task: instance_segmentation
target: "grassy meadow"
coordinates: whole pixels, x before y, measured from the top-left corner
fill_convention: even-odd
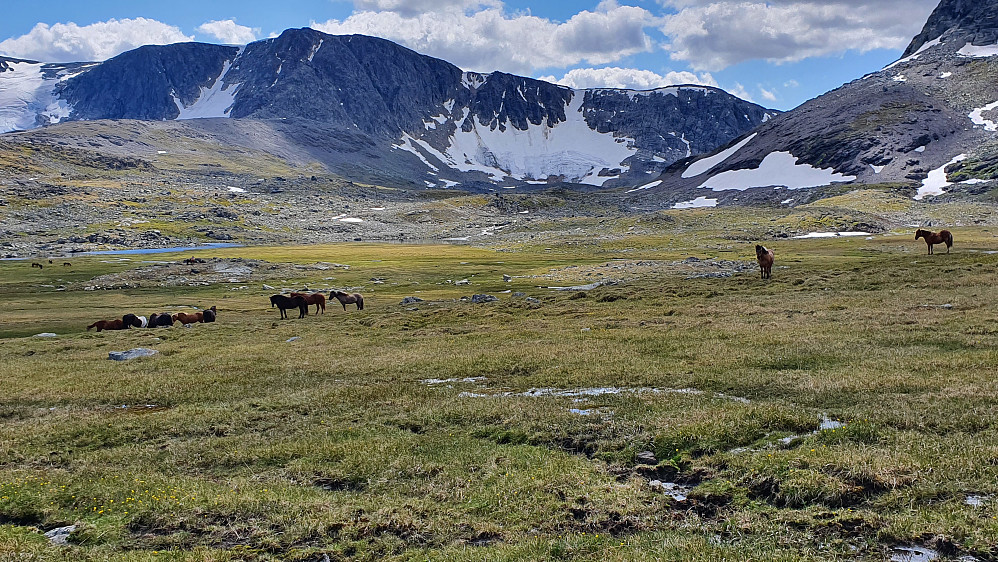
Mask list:
[[[582,225],[537,243],[505,243],[493,247],[367,244],[211,250],[196,255],[303,264],[334,262],[351,267],[263,281],[275,287],[350,287],[366,295],[365,311],[330,303],[324,315],[281,321],[260,283],[102,291],[79,290],[87,279],[191,254],[74,258],[72,268],[0,261],[0,560],[701,560],[886,560],[898,546],[930,547],[944,557],[998,558],[998,253],[998,229],[954,228],[954,253],[929,256],[908,230],[855,238],[762,241],[777,255],[771,281],[762,281],[754,264],[754,239],[717,226],[691,234],[676,225],[728,220],[723,211],[695,210],[658,223]],[[217,324],[88,334],[83,327],[98,319],[218,306]],[[689,278],[689,257],[744,262],[752,267],[733,276]],[[153,347],[159,355],[121,363],[107,360],[108,351]],[[76,524],[67,546],[51,545],[41,531]],[[585,231],[619,228],[615,241],[595,244]],[[545,289],[612,279],[620,282],[585,291]],[[476,294],[494,294],[500,302],[477,304],[461,299]],[[655,481],[676,485],[686,498],[667,495]],[[399,305],[409,295],[424,301]]]

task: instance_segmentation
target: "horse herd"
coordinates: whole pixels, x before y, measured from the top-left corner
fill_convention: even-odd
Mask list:
[[[270,296],[271,307],[279,309],[282,319],[288,319],[287,310],[299,308],[299,319],[307,316],[310,305],[316,305],[316,315],[321,311],[324,315],[326,299],[322,292],[317,292],[309,294],[293,292],[288,295],[278,294]],[[334,290],[329,295],[330,299],[334,298],[339,301],[345,312],[347,304],[355,304],[358,310],[364,310],[364,298],[358,293],[351,294]]]
[[[932,256],[933,252],[933,246],[937,244],[945,244],[948,254],[953,244],[953,237],[951,232],[947,230],[943,230],[938,233],[922,229],[917,229],[914,240],[923,239],[927,245],[927,253]],[[757,261],[760,267],[762,280],[771,278],[771,271],[775,258],[774,252],[761,245],[756,245],[756,251]]]
[[[133,328],[148,328],[169,327],[178,322],[185,325],[197,323],[208,323],[215,322],[217,315],[217,308],[213,305],[211,308],[193,313],[178,313],[172,315],[168,313],[155,313],[148,317],[127,313],[121,319],[103,320],[97,321],[87,327],[87,331],[96,328],[97,333],[106,330],[123,330]]]

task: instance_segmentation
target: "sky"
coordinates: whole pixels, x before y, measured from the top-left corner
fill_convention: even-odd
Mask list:
[[[444,59],[464,69],[487,73],[498,70],[577,87],[609,87],[645,89],[677,84],[700,84],[718,87],[769,108],[786,110],[897,60],[908,43],[920,30],[939,0],[278,0],[147,1],[141,0],[5,0],[0,19],[0,54],[45,62],[101,61],[144,44],[165,44],[183,41],[241,44],[276,36],[286,28],[311,27],[332,34],[358,33],[386,38],[428,55]]]

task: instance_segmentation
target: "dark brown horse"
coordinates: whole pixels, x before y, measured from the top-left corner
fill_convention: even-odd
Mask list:
[[[86,331],[88,331],[96,327],[96,331],[100,332],[103,330],[124,330],[132,327],[124,323],[122,319],[116,319],[112,320],[100,320],[88,326]]]
[[[43,265],[41,263],[33,262],[31,265],[32,268],[36,267],[40,269],[43,269]]]
[[[933,245],[945,243],[947,248],[947,253],[948,253],[953,244],[953,238],[951,232],[947,230],[943,230],[937,233],[922,229],[918,229],[915,234],[915,239],[924,238],[928,249],[928,254],[933,254]]]
[[[311,294],[299,293],[294,292],[289,295],[293,298],[296,297],[303,297],[308,305],[316,305],[316,314],[320,313],[320,307],[323,314],[325,310],[326,300],[325,296],[321,292],[316,292]]]
[[[153,313],[149,319],[149,326],[154,328],[161,327],[171,327],[174,323],[173,317],[168,313]]]
[[[335,290],[330,292],[330,298],[334,298],[338,300],[343,307],[343,310],[346,311],[346,304],[356,304],[358,310],[364,310],[364,299],[359,293],[349,294]]]
[[[145,328],[149,326],[148,319],[143,316],[138,316],[134,314],[125,314],[122,319],[123,323],[128,326],[138,328]]]
[[[211,308],[203,310],[203,318],[202,323],[211,323],[216,321],[217,315],[217,310],[214,304]]]
[[[775,260],[774,252],[770,249],[768,249],[761,245],[756,245],[756,253],[761,272],[761,279],[767,279],[771,278],[771,270]]]
[[[304,318],[308,313],[308,305],[304,297],[299,296],[295,297],[290,297],[280,294],[270,296],[272,307],[277,306],[280,311],[282,319],[288,319],[286,310],[298,308],[300,313],[299,318]]]

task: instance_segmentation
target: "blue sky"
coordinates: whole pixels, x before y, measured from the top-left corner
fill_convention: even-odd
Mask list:
[[[7,0],[0,23],[0,54],[46,61],[99,60],[146,43],[168,43],[187,40],[238,43],[267,38],[287,28],[311,26],[330,33],[364,33],[388,38],[428,55],[440,57],[466,69],[486,72],[497,70],[547,79],[576,87],[630,87],[642,89],[677,83],[699,83],[717,86],[768,107],[785,110],[896,60],[912,36],[916,35],[938,0],[661,0],[365,0],[197,1],[56,0],[41,2]]]

